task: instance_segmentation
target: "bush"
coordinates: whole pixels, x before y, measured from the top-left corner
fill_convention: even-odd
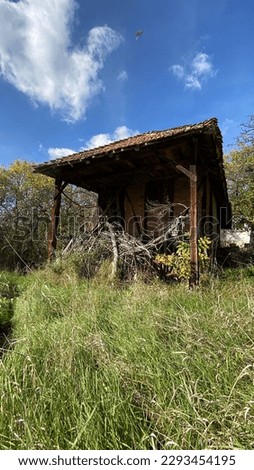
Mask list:
[[[191,273],[190,250],[190,244],[184,241],[180,241],[177,245],[176,252],[172,254],[168,254],[156,255],[155,262],[161,265],[163,265],[169,268],[169,275],[179,280],[185,280],[190,278]],[[198,250],[199,268],[201,273],[208,269],[210,259],[207,253],[207,251],[211,243],[210,239],[206,237],[198,239]]]

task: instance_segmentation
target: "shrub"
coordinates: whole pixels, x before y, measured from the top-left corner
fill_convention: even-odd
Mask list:
[[[190,251],[190,244],[185,241],[180,241],[177,246],[175,253],[171,254],[156,255],[155,262],[161,265],[167,266],[170,270],[168,275],[169,275],[179,280],[184,280],[189,279],[191,274]],[[203,237],[198,239],[198,255],[200,272],[204,272],[208,268],[209,264],[209,257],[207,251],[212,241],[207,237]]]

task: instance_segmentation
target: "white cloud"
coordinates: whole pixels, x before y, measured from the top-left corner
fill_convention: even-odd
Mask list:
[[[127,70],[124,70],[122,71],[118,74],[117,79],[119,81],[124,81],[128,80],[128,75],[126,71]]]
[[[191,66],[193,73],[194,74],[198,76],[211,76],[213,73],[213,66],[210,59],[208,55],[204,53],[198,53],[194,58],[192,62]]]
[[[107,26],[99,26],[89,30],[85,47],[72,47],[71,40],[71,23],[73,19],[76,4],[75,0],[22,0],[15,2],[8,0],[0,0],[0,72],[2,76],[19,90],[27,95],[36,104],[40,103],[49,105],[51,109],[60,112],[65,120],[74,122],[84,117],[88,106],[93,96],[103,89],[102,83],[98,74],[103,67],[106,58],[121,42],[123,38],[116,32]]]
[[[48,153],[51,159],[54,159],[70,155],[75,153],[77,151],[67,148],[49,148],[48,151]]]
[[[130,129],[126,126],[118,126],[112,134],[107,133],[103,134],[99,134],[95,135],[87,141],[85,147],[82,149],[87,149],[94,148],[109,144],[110,143],[114,141],[121,140],[135,135],[139,133],[139,131]]]
[[[171,69],[174,75],[178,78],[179,78],[179,79],[184,77],[184,68],[183,66],[179,64],[176,64],[172,66]]]
[[[209,78],[216,76],[217,71],[214,69],[211,58],[208,54],[202,52],[198,52],[192,60],[192,61],[183,65],[179,64],[175,64],[169,68],[178,79],[183,81],[185,85],[185,88],[195,90],[200,90],[204,82]]]
[[[125,126],[118,126],[112,134],[106,133],[98,134],[93,136],[87,141],[85,145],[78,150],[74,150],[67,148],[49,148],[48,151],[49,156],[53,159],[58,158],[76,153],[81,151],[106,145],[114,141],[121,140],[135,135],[140,132],[137,130],[133,130]],[[83,140],[82,138],[78,140]]]
[[[200,80],[197,76],[193,75],[187,75],[185,78],[185,88],[189,88],[194,90],[195,89],[201,89],[201,84]]]

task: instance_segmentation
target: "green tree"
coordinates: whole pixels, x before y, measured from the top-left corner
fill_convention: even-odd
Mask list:
[[[52,183],[41,176],[33,174],[31,164],[27,162],[16,160],[8,169],[0,167],[0,213],[1,233],[0,237],[1,251],[1,266],[12,269],[19,267],[26,264],[40,263],[45,257],[46,251],[42,244],[37,241],[43,235],[38,233],[38,218],[44,216],[45,218],[44,230],[46,231],[46,227],[48,219],[48,210],[50,198],[52,198]]]
[[[33,173],[33,165],[29,162],[17,160],[8,168],[0,167],[0,222],[1,226],[0,239],[0,267],[11,269],[23,268],[27,266],[37,266],[43,263],[47,258],[47,243],[48,233],[51,217],[51,208],[53,203],[54,185],[53,180],[42,175]],[[69,186],[65,189],[62,201],[62,208],[59,229],[59,248],[64,247],[72,237],[77,235],[78,228],[83,224],[91,213],[90,207],[95,204],[94,196],[82,189]]]
[[[251,230],[253,236],[254,232],[254,115],[250,117],[248,122],[242,126],[242,131],[237,141],[237,148],[231,151],[225,158],[225,169],[227,178],[229,195],[232,205],[232,210],[236,227],[240,228],[248,226]]]

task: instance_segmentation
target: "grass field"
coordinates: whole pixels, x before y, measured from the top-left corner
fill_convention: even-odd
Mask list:
[[[110,285],[105,275],[92,281],[82,280],[72,270],[57,269],[52,266],[23,278],[6,274],[0,274],[0,286],[4,292],[20,293],[14,301],[2,296],[0,323],[12,321],[11,343],[0,359],[0,449],[212,449],[254,449],[254,268],[231,272],[218,280],[209,280],[206,285],[191,293],[185,285],[167,285],[157,281],[147,283],[140,280],[132,284]]]

